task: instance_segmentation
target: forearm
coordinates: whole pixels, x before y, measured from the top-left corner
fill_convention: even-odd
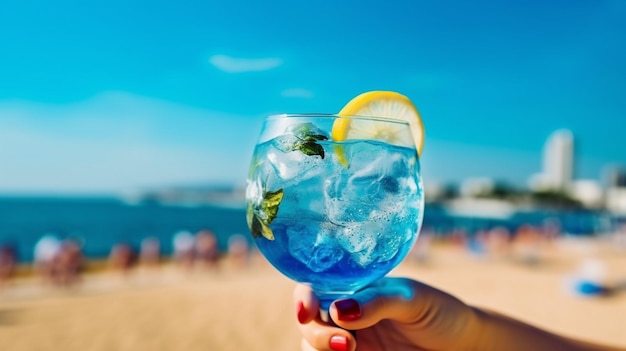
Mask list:
[[[617,348],[580,341],[568,338],[549,332],[500,314],[482,309],[474,308],[476,319],[476,327],[471,329],[476,330],[475,339],[475,349],[483,351],[498,350],[522,351],[531,350],[553,350],[576,351],[626,351],[626,349]]]

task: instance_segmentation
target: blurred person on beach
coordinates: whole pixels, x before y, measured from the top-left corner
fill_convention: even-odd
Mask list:
[[[228,258],[231,265],[234,268],[240,269],[248,266],[249,254],[249,247],[248,242],[244,236],[240,234],[234,234],[229,238],[228,245]]]
[[[210,230],[204,229],[196,233],[195,244],[195,252],[196,260],[197,264],[204,268],[216,268],[218,264],[219,258],[219,249],[217,244],[217,240],[214,233]]]
[[[407,278],[384,278],[346,298],[334,301],[329,310],[331,321],[325,322],[320,318],[319,302],[308,285],[298,284],[294,291],[297,318],[303,339],[301,343],[302,351],[349,351],[360,350],[375,351],[392,350],[396,351],[425,350],[438,351],[449,350],[514,351],[519,350],[626,351],[625,349],[590,343],[561,336],[489,310],[468,305],[453,296],[429,286]]]
[[[482,229],[478,230],[472,237],[467,239],[467,249],[472,256],[479,259],[490,260],[498,260],[508,258],[510,257],[510,245],[512,236],[510,232],[507,228],[500,226],[494,226],[496,227]]]
[[[474,235],[468,238],[467,243],[467,250],[473,257],[482,259],[486,258],[488,253],[486,245],[487,239],[487,230],[483,229],[477,231]]]
[[[8,244],[0,246],[0,288],[13,277],[15,273],[17,257],[16,252],[13,246]]]
[[[555,241],[563,236],[563,232],[561,226],[561,224],[559,220],[555,218],[548,218],[543,221],[541,226],[541,230],[546,241],[548,245],[553,245]]]
[[[456,228],[451,231],[443,236],[450,245],[460,248],[464,248],[468,246],[468,235],[465,229],[460,228]]]
[[[50,234],[46,234],[34,245],[33,264],[36,272],[45,284],[49,284],[54,282],[55,265],[54,261],[61,249],[62,243],[55,235]]]
[[[499,259],[503,259],[509,257],[510,251],[511,233],[507,228],[500,226],[496,226],[488,231],[486,235],[486,239],[485,246],[490,258]]]
[[[124,243],[120,243],[113,246],[109,255],[108,260],[109,267],[115,271],[125,274],[129,273],[131,269],[135,262],[135,254],[132,248],[129,244]]]
[[[194,261],[195,249],[195,239],[192,233],[185,230],[175,232],[172,243],[174,252],[174,261],[181,267],[186,270],[191,270],[193,266]]]
[[[160,242],[158,238],[154,237],[147,237],[142,240],[140,247],[140,261],[142,266],[149,268],[154,268],[159,266],[161,262]]]
[[[80,244],[76,241],[71,239],[67,239],[62,242],[60,248],[55,256],[53,260],[53,281],[57,286],[70,287],[76,284],[80,281],[80,274],[84,266],[84,258]]]
[[[516,261],[526,265],[533,266],[541,263],[542,259],[542,249],[547,240],[539,229],[531,225],[527,224],[528,225],[523,225],[518,228],[513,237],[511,247],[513,258]]]

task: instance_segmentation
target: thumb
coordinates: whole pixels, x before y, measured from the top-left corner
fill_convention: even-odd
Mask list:
[[[425,326],[429,319],[448,302],[456,301],[456,299],[440,291],[415,281],[404,278],[383,278],[383,279],[345,299],[335,301],[331,306],[330,311],[331,318],[340,327],[350,330],[364,329],[372,326],[384,319],[391,319],[404,324],[412,324],[417,327],[423,322]]]

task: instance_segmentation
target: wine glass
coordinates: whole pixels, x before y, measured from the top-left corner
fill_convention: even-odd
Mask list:
[[[248,226],[259,250],[275,268],[294,281],[310,285],[320,301],[322,312],[327,312],[331,302],[338,298],[346,297],[387,274],[405,258],[417,238],[422,221],[424,202],[418,155],[412,137],[390,139],[390,135],[410,135],[409,125],[405,121],[368,117],[310,114],[287,115],[273,115],[265,119],[252,159],[247,182],[246,197]],[[374,128],[385,132],[371,139],[360,138],[338,141],[336,137],[347,126],[354,128]]]

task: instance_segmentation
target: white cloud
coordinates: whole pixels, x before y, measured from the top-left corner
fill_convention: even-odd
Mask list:
[[[212,65],[221,70],[228,73],[233,73],[254,72],[271,70],[280,66],[283,64],[283,59],[274,57],[268,58],[237,58],[225,55],[214,55],[209,58],[209,61]]]
[[[289,88],[291,89],[286,89],[282,91],[281,92],[281,96],[289,98],[302,98],[309,99],[314,97],[314,93],[311,91],[307,89],[301,88]]]

